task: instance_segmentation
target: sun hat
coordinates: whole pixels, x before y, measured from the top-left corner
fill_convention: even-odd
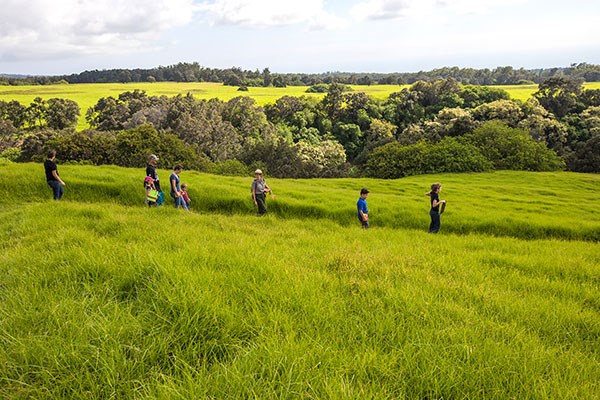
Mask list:
[[[152,177],[148,176],[146,176],[144,180],[144,182],[154,182],[154,179]]]
[[[149,156],[149,160],[154,160],[158,161],[159,159],[159,157],[154,154],[152,154]]]
[[[255,174],[261,174],[262,175],[263,174],[262,171],[263,170],[257,169],[256,168]]]

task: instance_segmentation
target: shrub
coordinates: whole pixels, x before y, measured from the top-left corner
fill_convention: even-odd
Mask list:
[[[14,162],[18,161],[21,155],[21,150],[18,148],[10,148],[5,150],[0,153],[0,158],[8,160]]]
[[[247,165],[237,160],[227,160],[222,162],[215,162],[212,166],[210,172],[220,175],[235,176],[247,176],[251,174]]]
[[[57,135],[56,131],[49,129],[42,129],[31,133],[24,138],[21,147],[21,156],[19,160],[24,162],[33,161],[40,161],[45,159],[46,154],[45,154],[48,149],[46,145],[48,141]]]
[[[536,143],[525,129],[512,128],[500,121],[489,121],[475,129],[473,133],[464,137],[478,148],[485,157],[493,163],[496,169],[522,170],[539,171],[559,170],[564,168],[564,161],[553,151],[549,149],[542,143]]]
[[[476,147],[457,138],[448,137],[437,143],[433,144],[423,140],[413,145],[404,146],[397,142],[392,142],[377,148],[372,152],[367,161],[367,174],[372,177],[385,178],[398,178],[406,176],[431,173],[460,172],[478,172],[488,170],[493,167],[492,163],[484,157]]]
[[[329,85],[322,83],[318,84],[313,85],[306,90],[306,93],[327,93],[329,89]]]
[[[92,164],[99,165],[112,163],[111,154],[115,145],[115,134],[108,132],[102,132],[90,130],[79,132],[64,132],[60,133],[48,140],[47,147],[55,149],[61,161],[81,162],[85,161]]]

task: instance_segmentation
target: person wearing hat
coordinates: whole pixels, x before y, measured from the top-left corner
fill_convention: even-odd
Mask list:
[[[361,222],[362,228],[366,229],[369,228],[368,215],[368,209],[366,200],[370,192],[366,188],[362,188],[360,192],[360,196],[357,202],[357,210],[358,220]]]
[[[162,205],[164,198],[164,194],[160,186],[160,183],[156,168],[159,157],[152,153],[149,157],[146,170],[146,176],[152,178],[155,190],[159,192],[159,197],[156,203],[158,205]]]
[[[154,186],[157,191],[162,191],[160,187],[160,183],[156,170],[157,163],[159,159],[155,154],[151,154],[149,157],[146,170],[146,176],[148,176],[152,178],[154,183]]]
[[[272,196],[274,196],[273,192],[267,184],[260,169],[255,170],[255,178],[252,183],[251,189],[254,205],[257,209],[257,216],[263,216],[267,214],[266,201],[266,193],[271,193]]]

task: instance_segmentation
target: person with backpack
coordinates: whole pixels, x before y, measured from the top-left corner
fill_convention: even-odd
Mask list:
[[[274,196],[273,192],[267,184],[260,169],[255,170],[255,178],[252,183],[251,187],[251,191],[253,199],[254,205],[257,209],[257,216],[263,216],[267,214],[266,201],[266,193],[270,193],[273,198]]]
[[[152,153],[149,157],[146,169],[146,176],[152,178],[154,185],[154,189],[159,192],[159,194],[156,201],[156,205],[162,205],[164,201],[164,193],[160,186],[160,181],[156,169],[157,164],[159,157]]]
[[[44,163],[47,184],[50,186],[53,192],[53,200],[61,200],[64,193],[64,186],[66,186],[65,182],[61,179],[58,173],[57,166],[55,162],[56,152],[55,150],[50,150],[47,154],[47,158]]]

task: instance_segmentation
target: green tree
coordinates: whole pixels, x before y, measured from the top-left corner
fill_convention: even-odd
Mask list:
[[[534,96],[544,108],[553,113],[556,117],[560,119],[571,113],[577,113],[583,109],[583,105],[579,98],[582,92],[582,82],[578,80],[572,80],[564,78],[556,77],[547,80],[541,83],[537,92],[532,95]]]
[[[473,133],[465,136],[467,140],[476,146],[487,159],[491,161],[496,169],[523,170],[537,171],[556,170],[564,168],[564,161],[542,143],[535,142],[526,130],[517,128],[512,128],[500,121],[495,120],[487,122],[475,129]]]
[[[52,98],[47,101],[46,119],[48,127],[54,129],[61,130],[77,124],[77,121],[80,114],[80,110],[78,105],[75,101],[68,99],[56,98]]]
[[[27,110],[28,122],[30,126],[35,126],[44,127],[47,115],[47,109],[48,105],[47,102],[40,97],[36,97],[33,101],[29,106]]]

